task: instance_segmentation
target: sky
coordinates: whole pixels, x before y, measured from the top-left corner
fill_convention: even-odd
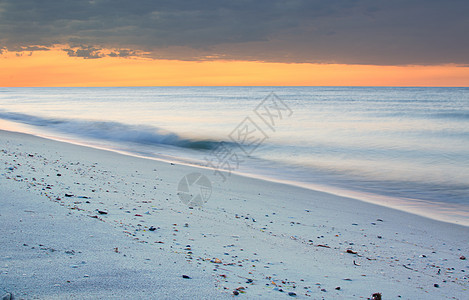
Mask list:
[[[132,0],[59,0],[0,0],[0,86],[154,86],[177,85],[301,85],[324,86],[469,86],[469,1],[465,0],[206,0]]]

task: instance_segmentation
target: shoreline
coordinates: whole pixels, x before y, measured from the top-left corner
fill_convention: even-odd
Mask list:
[[[359,191],[355,191],[326,185],[294,181],[286,179],[282,179],[255,174],[251,174],[235,170],[231,174],[252,179],[291,186],[316,192],[320,192],[334,196],[355,200],[397,210],[414,215],[442,222],[454,224],[469,227],[469,218],[465,214],[469,213],[464,205],[452,203],[438,202],[434,202],[427,200],[416,199],[398,198],[390,196],[375,194]],[[3,131],[27,135],[53,141],[70,144],[82,147],[89,148],[116,153],[121,155],[165,163],[172,163],[210,172],[211,168],[191,162],[182,158],[161,155],[154,157],[139,154],[128,151],[110,148],[78,141],[64,139],[57,137],[11,130],[0,130]],[[446,214],[437,213],[434,211],[446,211]],[[228,171],[222,170],[216,170],[219,172],[228,173]],[[465,215],[461,215],[460,211],[464,211]]]
[[[218,290],[220,295],[238,293],[253,299],[265,297],[282,299],[294,292],[298,298],[310,298],[370,297],[372,293],[381,292],[384,298],[401,296],[405,298],[428,296],[463,299],[468,286],[469,263],[459,258],[467,255],[465,247],[469,241],[469,229],[465,226],[437,221],[386,207],[284,184],[245,177],[232,174],[228,183],[212,182],[212,196],[203,208],[191,209],[179,200],[177,194],[179,180],[190,172],[203,172],[196,167],[150,160],[37,137],[25,134],[0,131],[0,156],[5,165],[1,173],[3,195],[14,194],[20,190],[27,190],[31,198],[24,201],[45,201],[51,205],[76,218],[106,225],[104,231],[113,235],[118,240],[140,245],[150,252],[159,249],[164,253],[175,255],[197,269],[210,274],[214,291]],[[3,271],[0,275],[9,292],[26,292],[15,282],[15,278]],[[12,234],[5,238],[12,246],[24,243]],[[30,271],[32,265],[23,265],[24,273]],[[8,222],[0,212],[3,227]],[[197,290],[194,298],[205,296]],[[85,232],[93,229],[85,226],[81,230]],[[74,293],[76,286],[66,291]],[[22,266],[18,260],[13,265]],[[170,283],[179,284],[174,278]]]

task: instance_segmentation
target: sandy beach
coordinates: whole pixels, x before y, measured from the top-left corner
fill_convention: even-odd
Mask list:
[[[192,173],[210,174],[208,170],[168,162],[152,160],[0,130],[0,244],[0,296],[9,291],[17,299],[220,299],[233,297],[251,299],[368,299],[374,293],[381,293],[384,299],[467,299],[469,284],[469,227],[436,221],[381,206],[287,185],[232,175],[225,181],[212,181],[212,196],[201,208],[183,204],[178,195],[178,184],[185,175]]]

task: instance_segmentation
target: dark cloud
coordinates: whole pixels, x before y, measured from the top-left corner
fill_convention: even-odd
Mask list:
[[[28,46],[24,47],[25,46],[21,47],[21,51],[48,51],[51,50],[47,47],[41,46]]]
[[[139,54],[135,51],[127,49],[121,49],[119,50],[115,50],[110,52],[107,56],[112,57],[124,57],[126,58],[139,56]]]
[[[82,46],[77,49],[73,49],[69,48],[63,49],[67,54],[68,56],[73,57],[79,57],[87,59],[94,59],[101,58],[105,56],[106,55],[102,53],[102,49],[96,48],[89,46]]]
[[[60,44],[70,46],[65,51],[72,56],[88,58],[97,58],[105,56],[128,57],[143,53],[155,58],[194,60],[205,59],[237,59],[288,62],[309,62],[375,64],[416,64],[469,63],[469,40],[466,36],[469,29],[469,2],[465,0],[330,0],[207,0],[201,1],[133,0],[95,0],[91,1],[65,0],[0,0],[0,45],[12,51],[21,47],[49,47]],[[102,49],[125,49],[103,54]]]
[[[92,47],[93,46],[86,46],[82,45],[78,47],[68,48],[61,49],[66,52],[68,56],[73,57],[79,57],[87,59],[93,59],[102,58],[107,56],[112,57],[122,57],[127,58],[139,56],[141,54],[136,51],[128,49],[116,49],[112,50]]]
[[[8,49],[10,51],[20,52],[27,51],[49,51],[50,49],[50,48],[43,46],[26,46],[12,45],[14,46],[9,46]]]

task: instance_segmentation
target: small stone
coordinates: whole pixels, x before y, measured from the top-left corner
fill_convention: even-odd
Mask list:
[[[107,212],[102,210],[98,210],[98,213],[101,214],[105,215],[109,213]]]
[[[239,296],[239,291],[235,290],[234,289],[233,294],[237,296],[238,294]]]
[[[149,231],[154,231],[157,229],[155,227],[151,226],[149,229]]]
[[[191,279],[191,277],[187,275],[182,275],[182,278],[187,279]]]
[[[221,264],[222,262],[220,259],[216,258],[213,260],[212,261],[212,262],[217,264]]]
[[[339,286],[334,289],[339,290],[342,288]]]
[[[381,293],[376,293],[372,294],[371,300],[382,300],[382,297]]]
[[[460,260],[466,260],[466,257],[464,256],[460,256]]]
[[[296,297],[297,294],[293,292],[289,292],[288,295],[294,297]]]
[[[435,284],[433,285],[435,288],[439,288],[439,284]]]

